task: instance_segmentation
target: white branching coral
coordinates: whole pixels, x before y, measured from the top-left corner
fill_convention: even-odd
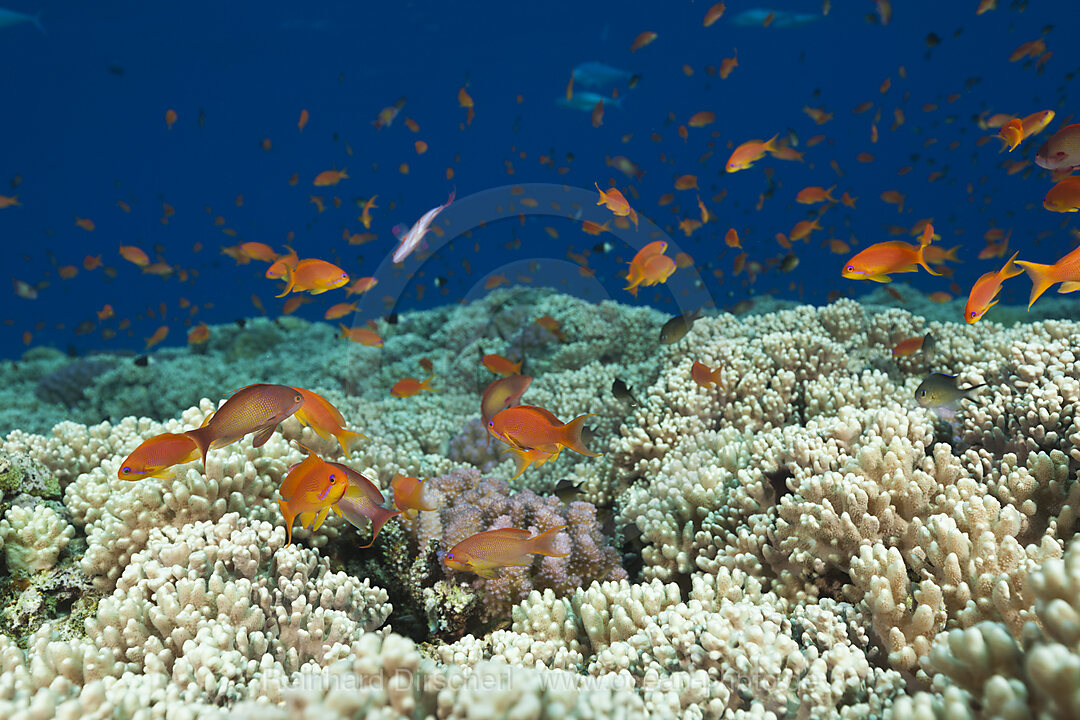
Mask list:
[[[20,506],[11,507],[0,522],[0,545],[3,549],[8,569],[29,572],[48,570],[56,564],[60,554],[75,535],[75,529],[52,508],[45,505],[38,505],[31,510]]]

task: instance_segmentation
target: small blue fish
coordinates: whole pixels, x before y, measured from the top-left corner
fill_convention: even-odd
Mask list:
[[[572,73],[575,84],[595,88],[622,83],[630,80],[634,76],[630,72],[599,62],[583,62],[574,68]]]
[[[34,25],[45,35],[45,30],[40,19],[40,14],[36,15],[31,15],[3,8],[0,8],[0,28],[10,27],[26,23],[30,23]]]
[[[557,98],[556,102],[559,106],[587,112],[591,112],[599,101],[603,101],[605,108],[615,107],[621,109],[621,104],[622,98],[614,98],[586,91],[584,92],[575,92],[572,97],[568,100],[564,97]]]
[[[803,26],[817,21],[821,16],[814,14],[799,13],[782,10],[773,10],[766,8],[756,8],[743,11],[731,19],[732,24],[742,27],[761,27],[771,13],[773,17],[769,27],[780,28],[787,28]]]

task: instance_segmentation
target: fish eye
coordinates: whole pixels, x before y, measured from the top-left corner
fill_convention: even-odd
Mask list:
[[[971,317],[976,317],[976,311],[972,311],[970,314]]]
[[[854,269],[855,269],[853,265],[849,265],[846,269],[849,271],[854,271]]]
[[[303,399],[302,395],[296,395],[294,399],[296,402],[300,402],[304,400]]]
[[[925,397],[926,395],[926,390],[923,390],[919,391],[920,396]]]
[[[331,474],[329,477],[329,481],[332,485],[335,481],[335,474]]]
[[[131,467],[129,466],[125,466],[122,468],[122,472],[127,473],[131,473],[132,471]]]

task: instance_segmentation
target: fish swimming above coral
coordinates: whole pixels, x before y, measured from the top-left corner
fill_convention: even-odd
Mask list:
[[[205,468],[207,452],[211,449],[223,447],[239,440],[248,434],[255,433],[252,446],[259,447],[266,443],[279,424],[304,405],[304,397],[298,390],[287,386],[266,384],[253,384],[235,391],[203,426],[184,433],[197,443]]]
[[[444,563],[452,569],[474,573],[485,579],[492,579],[498,576],[497,571],[507,567],[523,567],[532,563],[534,553],[554,557],[566,557],[569,553],[559,551],[554,544],[559,532],[566,529],[566,525],[554,527],[533,537],[529,530],[514,528],[503,528],[477,533],[458,543],[444,556]]]
[[[958,408],[961,400],[965,399],[973,401],[977,399],[977,390],[986,387],[985,383],[965,388],[958,388],[957,376],[943,373],[930,373],[916,389],[915,396],[916,400],[920,407],[931,409],[943,408],[954,410]]]

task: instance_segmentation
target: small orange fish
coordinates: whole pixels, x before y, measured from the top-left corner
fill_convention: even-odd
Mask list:
[[[341,338],[346,338],[353,342],[368,346],[379,347],[383,347],[383,339],[374,331],[367,328],[360,327],[348,328],[344,324],[339,324],[342,331]]]
[[[687,123],[688,126],[694,128],[699,128],[707,126],[715,121],[715,113],[708,111],[699,111],[690,117]]]
[[[374,195],[365,201],[362,210],[361,221],[365,229],[370,229],[372,219],[370,213],[371,210],[379,207],[374,203],[378,195]]]
[[[792,242],[803,240],[808,237],[813,231],[822,229],[822,227],[815,218],[811,221],[807,220],[799,221],[792,229],[789,235],[789,240]]]
[[[535,406],[520,405],[504,409],[494,415],[487,423],[488,432],[512,447],[523,449],[535,448],[548,453],[555,453],[561,445],[580,454],[592,457],[599,457],[600,453],[593,453],[586,448],[581,438],[585,420],[593,415],[589,414],[580,416],[567,423],[562,423],[548,410]]]
[[[345,168],[340,171],[334,170],[326,170],[319,173],[313,180],[313,185],[317,187],[323,187],[337,185],[343,179],[349,179]]]
[[[332,462],[328,464],[342,473],[347,480],[348,487],[344,495],[332,506],[335,511],[360,530],[367,521],[372,525],[372,540],[366,545],[357,546],[361,549],[371,547],[386,521],[401,514],[401,510],[393,510],[383,507],[385,499],[378,487],[362,474],[341,463]]]
[[[751,140],[743,143],[736,148],[726,163],[726,172],[731,173],[749,168],[755,162],[761,159],[768,152],[774,152],[778,149],[777,140],[779,136],[776,134],[769,141]]]
[[[145,349],[147,350],[161,342],[167,337],[169,330],[168,326],[162,325],[150,337],[146,339]]]
[[[523,362],[514,363],[507,358],[497,354],[481,355],[481,364],[490,371],[503,376],[519,375]]]
[[[906,357],[923,350],[924,346],[932,345],[933,338],[930,332],[924,335],[911,337],[900,341],[893,349],[891,354],[895,357]]]
[[[286,287],[277,297],[283,297],[292,292],[307,292],[316,295],[341,287],[349,282],[349,275],[338,266],[320,259],[305,259],[298,262],[294,268],[288,264],[284,264]]]
[[[295,417],[302,425],[310,427],[320,438],[327,440],[331,437],[336,438],[344,454],[348,456],[353,442],[359,439],[368,439],[364,434],[346,430],[344,418],[339,410],[325,398],[314,391],[298,387],[291,387],[303,397],[303,404],[295,412]]]
[[[177,122],[178,117],[176,111],[172,109],[168,109],[165,114],[165,117],[167,125],[167,129],[171,130],[172,126]]]
[[[192,345],[205,343],[209,340],[210,334],[209,327],[203,322],[190,330],[187,336],[187,342]]]
[[[307,109],[302,109],[299,116],[298,124],[298,128],[301,133],[307,124],[309,120],[309,113]]]
[[[114,311],[111,304],[105,304],[101,310],[97,311],[97,316],[99,319],[99,321],[103,321],[114,316]]]
[[[238,245],[239,251],[251,259],[273,263],[278,256],[277,254],[270,246],[260,242],[245,242]]]
[[[636,228],[638,222],[637,215],[621,192],[616,187],[609,188],[606,192],[600,189],[597,183],[593,182],[597,190],[600,194],[600,198],[597,202],[596,205],[605,205],[615,216],[622,217],[629,217],[634,223]]]
[[[432,380],[431,376],[422,381],[413,377],[408,377],[398,381],[393,385],[390,392],[392,396],[399,398],[406,398],[418,395],[421,391],[438,392],[427,384]]]
[[[289,254],[279,256],[266,271],[265,277],[269,279],[278,279],[286,277],[286,266],[295,268],[299,260],[297,255],[291,247],[285,246]]]
[[[932,275],[941,276],[925,262],[924,252],[933,235],[932,226],[928,224],[929,234],[924,232],[922,244],[917,247],[902,241],[888,241],[869,246],[850,259],[845,265],[842,271],[842,276],[849,279],[868,279],[877,282],[890,282],[889,273],[908,272],[916,272],[919,265]]]
[[[691,367],[690,375],[695,383],[704,388],[711,388],[718,385],[723,390],[723,384],[721,380],[721,368],[713,369],[703,363],[695,360]]]
[[[77,276],[78,270],[76,266],[72,265],[65,265],[57,268],[57,273],[61,279],[72,279]]]
[[[175,476],[172,467],[199,459],[198,446],[185,434],[163,433],[150,438],[139,445],[122,463],[118,471],[118,477],[123,480],[135,481],[150,477],[169,479]]]
[[[417,478],[396,474],[390,483],[394,494],[394,505],[403,512],[405,516],[411,518],[416,517],[419,511],[433,511],[438,508],[427,495],[426,490],[427,486],[425,481],[421,481]]]
[[[76,217],[75,224],[86,231],[91,232],[95,230],[95,223],[91,219],[85,218],[80,218]]]
[[[370,290],[376,286],[378,282],[377,278],[368,276],[370,277],[359,278],[346,288],[346,295],[350,296],[353,294],[362,294]]]
[[[96,256],[86,255],[82,263],[83,267],[86,271],[91,271],[100,267],[103,265],[101,255]]]
[[[522,397],[529,387],[532,381],[532,377],[524,375],[510,375],[493,380],[483,392],[481,400],[481,417],[486,426],[490,419],[503,409],[519,404]]]
[[[142,267],[149,265],[150,261],[146,253],[139,248],[134,246],[120,246],[119,250],[120,254],[123,258],[136,265]]]
[[[1023,261],[1012,261],[1018,266],[1022,267],[1032,281],[1033,285],[1029,299],[1029,308],[1051,286],[1057,283],[1061,283],[1057,293],[1070,293],[1080,289],[1080,246],[1064,256],[1052,265],[1046,265]]]
[[[1024,268],[1020,267],[1014,262],[1018,252],[1013,254],[1000,270],[988,272],[980,277],[971,288],[964,312],[965,321],[969,324],[977,323],[989,309],[998,302],[996,298],[1005,280],[1016,276],[1024,272]]]
[[[639,34],[634,40],[630,47],[630,52],[635,52],[653,42],[658,36],[657,32],[650,31],[646,31]]]
[[[725,2],[718,2],[709,8],[704,17],[703,22],[703,27],[709,27],[717,21],[722,16],[726,9]]]
[[[725,235],[725,244],[729,247],[742,249],[741,241],[735,228],[730,228]]]
[[[831,195],[836,186],[835,185],[827,189],[817,186],[810,186],[803,189],[796,195],[796,202],[800,204],[815,204],[823,202],[837,202]]]
[[[582,225],[582,228],[585,233],[596,236],[601,234],[604,232],[610,232],[610,220],[601,225],[591,221],[585,220]]]
[[[1066,176],[1048,191],[1043,202],[1044,208],[1053,212],[1077,212],[1080,207],[1080,176]]]
[[[209,450],[226,446],[241,439],[248,434],[255,433],[252,446],[260,447],[268,441],[279,424],[304,405],[304,397],[291,387],[271,384],[255,384],[236,390],[202,427],[185,432],[198,445],[205,468],[206,455]]]
[[[599,100],[594,106],[590,116],[592,127],[598,128],[603,124],[604,108],[605,108],[603,100]]]
[[[318,530],[333,505],[344,496],[349,486],[348,478],[338,467],[321,459],[313,450],[300,446],[309,453],[304,460],[290,469],[279,490],[280,497],[279,504],[285,520],[287,532],[287,546],[291,544],[291,534],[294,521],[298,516],[302,527]]]
[[[731,57],[722,59],[718,74],[722,80],[726,80],[734,70],[739,65],[737,57],[737,49],[734,49],[735,54]]]
[[[333,320],[338,319],[346,315],[357,311],[357,302],[355,301],[351,303],[339,303],[332,306],[325,311],[324,315],[324,319],[329,320]]]
[[[18,196],[4,196],[0,195],[0,209],[11,207],[22,206],[22,203],[18,200]]]
[[[444,556],[444,564],[455,570],[474,573],[483,578],[492,579],[498,576],[498,570],[507,567],[525,567],[532,563],[532,555],[537,554],[554,557],[567,557],[569,553],[560,552],[555,545],[556,536],[567,526],[557,526],[533,537],[528,530],[513,528],[503,528],[475,534],[458,543]]]
[[[665,282],[676,269],[675,262],[664,254],[668,242],[659,240],[647,244],[638,252],[630,262],[627,274],[628,285],[624,289],[636,296],[638,286],[650,286]]]

